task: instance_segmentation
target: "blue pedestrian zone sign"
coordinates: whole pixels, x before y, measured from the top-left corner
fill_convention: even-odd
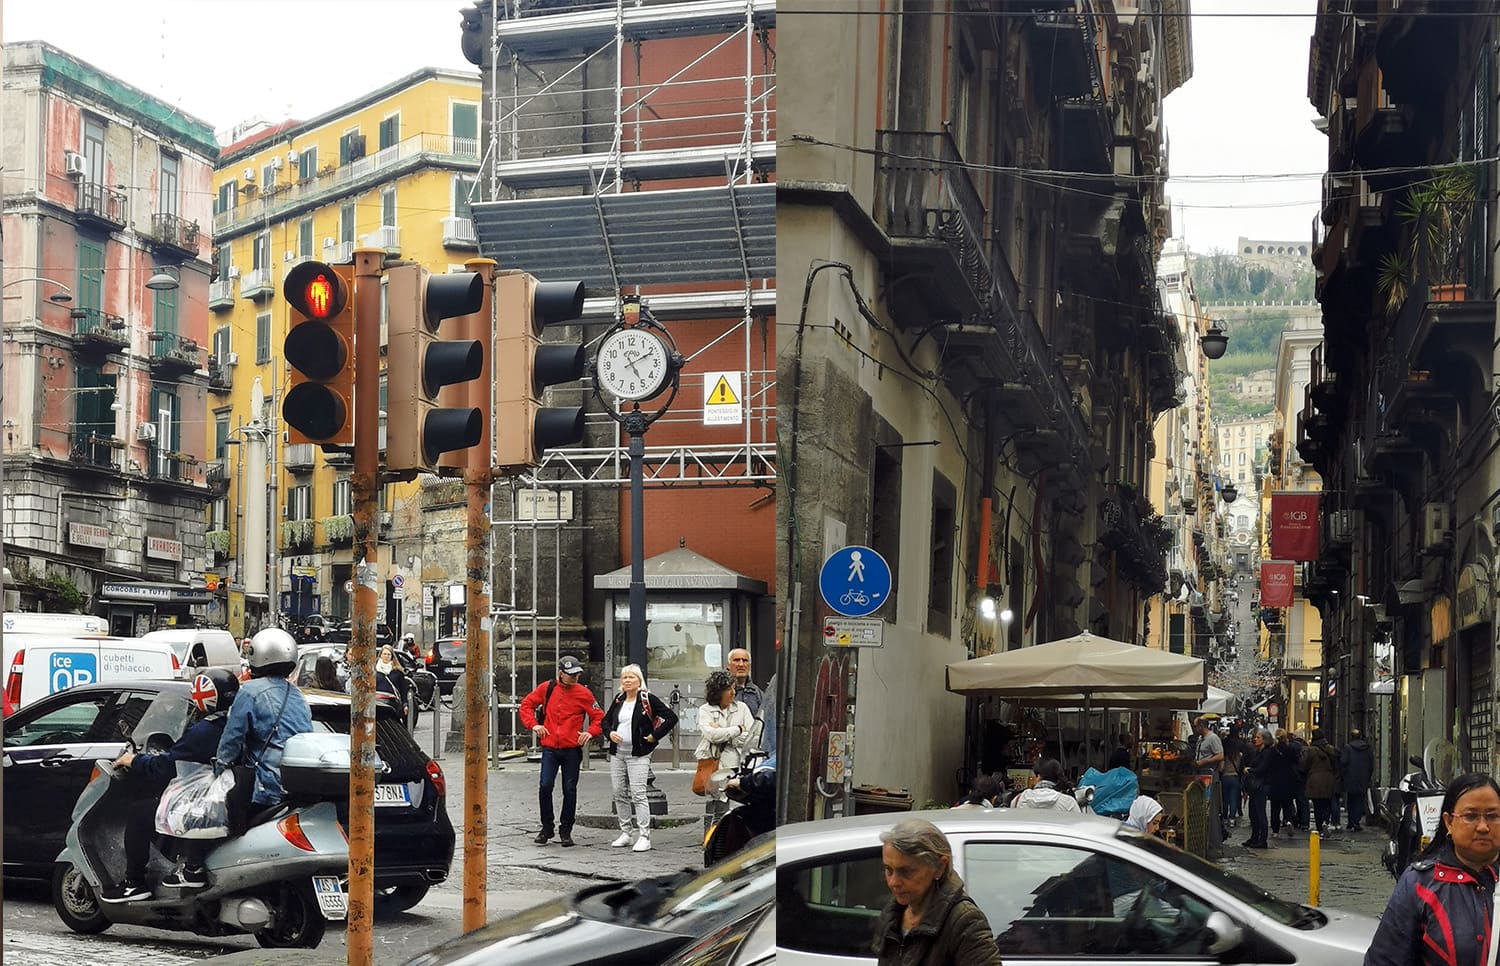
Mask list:
[[[892,592],[892,577],[888,563],[875,551],[865,546],[848,546],[835,551],[825,561],[820,571],[819,582],[820,592],[826,604],[838,614],[849,617],[863,617],[873,613],[886,603]]]

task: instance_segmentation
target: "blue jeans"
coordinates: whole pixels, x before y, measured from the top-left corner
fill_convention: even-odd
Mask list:
[[[554,830],[553,792],[556,778],[560,769],[562,775],[563,795],[562,811],[556,829],[563,835],[570,834],[575,818],[579,777],[582,760],[582,748],[557,749],[543,746],[542,753],[539,792],[541,831],[550,835]]]
[[[1241,780],[1239,775],[1225,775],[1221,777],[1222,789],[1222,818],[1227,821],[1240,819],[1241,811]]]

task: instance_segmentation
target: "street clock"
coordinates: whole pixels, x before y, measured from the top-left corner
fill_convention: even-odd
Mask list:
[[[647,329],[633,326],[618,328],[605,336],[600,345],[596,359],[596,374],[600,386],[616,398],[629,401],[640,401],[654,398],[667,388],[672,379],[672,351],[661,336]]]

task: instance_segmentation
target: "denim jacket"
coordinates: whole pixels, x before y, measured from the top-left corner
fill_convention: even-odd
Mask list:
[[[257,773],[252,803],[258,806],[274,805],[285,796],[280,777],[280,765],[285,742],[293,735],[313,731],[310,711],[302,692],[284,678],[269,677],[253,679],[242,685],[229,712],[229,717],[218,746],[217,759],[220,765],[253,764]]]

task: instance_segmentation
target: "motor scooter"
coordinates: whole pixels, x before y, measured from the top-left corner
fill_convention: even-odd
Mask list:
[[[153,847],[146,877],[152,897],[128,902],[103,902],[99,898],[104,886],[122,881],[125,861],[122,845],[129,802],[139,792],[111,762],[99,759],[94,776],[77,801],[63,852],[58,857],[52,884],[53,903],[62,922],[75,932],[94,935],[118,923],[189,932],[205,937],[250,932],[264,948],[318,947],[329,919],[346,918],[348,845],[333,802],[290,797],[284,804],[252,814],[245,834],[218,840],[203,860],[209,881],[206,888],[176,889],[160,884],[175,865]],[[171,745],[167,735],[154,735],[147,741],[147,751],[163,750]]]
[[[708,867],[741,850],[754,838],[775,828],[776,788],[776,767],[774,758],[767,760],[765,751],[756,750],[747,753],[738,768],[722,780],[723,792],[735,805],[707,830],[703,844],[704,866]]]
[[[1382,809],[1390,836],[1382,855],[1382,865],[1397,879],[1418,854],[1427,846],[1437,829],[1445,787],[1429,777],[1422,756],[1410,756],[1409,761],[1416,768],[1400,779],[1396,788],[1388,790]]]

